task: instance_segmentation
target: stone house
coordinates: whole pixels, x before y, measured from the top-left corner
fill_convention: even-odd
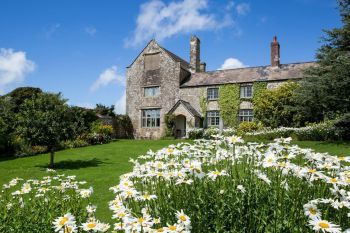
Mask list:
[[[297,80],[302,78],[304,69],[314,65],[314,62],[309,62],[285,64],[280,64],[280,46],[275,36],[271,44],[271,64],[267,66],[250,67],[206,72],[206,63],[200,61],[200,41],[195,35],[190,38],[190,63],[159,45],[155,40],[151,40],[131,64],[127,70],[126,105],[126,112],[133,124],[135,138],[159,138],[165,135],[166,129],[164,115],[173,113],[176,117],[176,136],[185,137],[189,129],[202,126],[203,124],[207,127],[217,127],[226,125],[220,117],[220,110],[218,102],[220,85],[231,84],[240,85],[240,98],[242,98],[237,116],[240,121],[253,121],[253,106],[250,100],[253,95],[253,83],[263,81],[267,83],[267,88],[273,88],[288,80]],[[204,93],[207,103],[207,113],[201,112],[200,100]],[[206,113],[206,123],[202,121]]]

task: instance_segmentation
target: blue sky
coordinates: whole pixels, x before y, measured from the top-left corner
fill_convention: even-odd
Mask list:
[[[121,0],[50,0],[0,0],[0,94],[4,94],[20,86],[35,86],[51,92],[62,92],[65,98],[69,99],[70,104],[90,107],[100,102],[106,105],[116,104],[116,112],[123,113],[125,106],[125,80],[126,68],[138,54],[151,38],[156,38],[161,45],[185,59],[189,60],[189,37],[194,34],[201,39],[201,60],[207,62],[207,70],[248,66],[269,65],[270,45],[273,36],[277,34],[281,47],[281,63],[287,63],[314,60],[315,51],[320,45],[320,38],[323,34],[321,29],[329,29],[340,26],[340,20],[335,0],[249,0],[174,0],[170,1],[162,0],[133,1]]]

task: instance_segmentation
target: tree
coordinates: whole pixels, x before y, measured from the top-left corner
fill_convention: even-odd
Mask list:
[[[30,87],[21,87],[14,89],[14,90],[7,94],[3,97],[1,98],[11,97],[11,100],[15,106],[13,110],[16,114],[18,112],[21,104],[27,99],[35,98],[38,94],[42,93],[42,91],[40,88]]]
[[[8,150],[10,146],[11,142],[11,136],[14,129],[14,114],[13,112],[14,106],[12,102],[10,97],[1,97],[0,100],[0,152]]]
[[[293,111],[293,106],[296,106],[297,104],[295,97],[295,91],[299,85],[294,82],[287,82],[274,89],[266,89],[260,92],[254,99],[254,116],[257,120],[261,122],[266,126],[272,127],[285,126],[297,126],[299,121],[298,120],[298,116],[294,110]]]
[[[115,107],[114,105],[111,105],[111,107],[106,106],[102,104],[96,104],[96,105],[95,109],[94,109],[97,114],[106,115],[114,117],[115,115],[114,111]]]
[[[350,0],[338,0],[339,7],[342,24],[342,28],[335,28],[331,30],[325,30],[325,36],[321,39],[324,43],[317,52],[316,56],[318,65],[306,71],[306,77],[297,91],[298,106],[296,108],[302,117],[303,115],[303,121],[318,122],[327,118],[331,118],[340,113],[345,113],[350,111],[350,25]]]
[[[26,99],[22,105],[20,111],[17,115],[18,126],[16,132],[31,145],[47,146],[47,147],[50,152],[50,167],[54,167],[54,156],[55,150],[57,150],[61,141],[71,139],[75,136],[73,135],[74,129],[73,119],[69,113],[69,109],[65,99],[62,99],[61,94],[39,93],[36,98]]]

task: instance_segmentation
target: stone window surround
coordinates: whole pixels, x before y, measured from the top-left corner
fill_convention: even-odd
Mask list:
[[[238,118],[239,116],[239,121],[242,122],[249,122],[253,121],[253,115],[254,117],[253,109],[240,109],[239,111]]]
[[[146,98],[154,98],[159,97],[159,96],[161,93],[161,87],[158,85],[146,85],[148,86],[144,86],[140,87],[142,88],[143,97]],[[145,89],[148,88],[156,88],[154,87],[158,87],[159,91],[158,89],[158,94],[153,96],[146,96],[145,93]]]
[[[207,111],[207,126],[210,127],[219,127],[220,123],[220,111],[218,110],[211,110]],[[210,113],[215,113],[215,116],[210,116],[209,117]],[[213,120],[214,122],[215,120],[215,124],[211,124]],[[214,118],[216,119],[211,119]]]
[[[210,101],[217,101],[219,97],[219,87],[215,86],[213,87],[208,87],[207,90],[207,100]],[[215,98],[209,98],[209,90],[215,90],[216,88],[217,92],[217,97]]]
[[[243,99],[249,99],[253,97],[253,84],[251,83],[244,83],[240,85],[240,98]],[[250,86],[251,88],[251,95],[249,96],[242,96],[247,93],[242,93],[242,89],[245,87],[247,87]]]
[[[155,129],[159,129],[161,125],[160,123],[161,115],[161,108],[159,107],[144,107],[140,109],[140,114],[141,128]],[[147,125],[147,120],[148,118],[143,116],[143,112],[147,110],[159,110],[159,118],[158,117],[154,118],[149,118],[151,119],[155,119],[156,125],[157,126],[145,126],[144,127],[143,120],[146,119],[146,125]],[[157,119],[159,119],[159,125],[158,127],[157,124],[158,123]]]

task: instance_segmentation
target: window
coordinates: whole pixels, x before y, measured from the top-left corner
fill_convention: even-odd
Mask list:
[[[144,96],[147,97],[151,97],[159,95],[160,91],[159,87],[157,86],[155,87],[145,87],[144,90]]]
[[[241,122],[246,121],[253,121],[253,110],[249,109],[241,109],[239,112],[239,118]]]
[[[208,111],[207,114],[207,122],[208,126],[219,126],[220,120],[219,111]]]
[[[218,99],[218,92],[219,92],[218,88],[208,88],[207,91],[207,99],[210,100],[214,100]]]
[[[145,109],[143,110],[142,111],[142,127],[154,128],[159,127],[160,127],[160,109]]]
[[[240,90],[240,98],[252,98],[252,86],[251,84],[249,85],[241,85]]]
[[[155,53],[157,54],[145,54],[145,70],[155,70],[160,68],[160,58],[159,53]]]

